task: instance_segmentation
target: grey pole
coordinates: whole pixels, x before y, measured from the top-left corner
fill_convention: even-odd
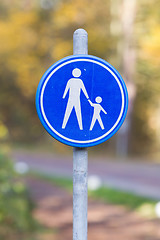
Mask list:
[[[88,195],[87,185],[88,169],[88,156],[87,149],[85,148],[74,148],[73,151],[73,240],[87,240],[87,215]],[[73,53],[74,55],[79,54],[88,54],[88,36],[87,32],[83,29],[78,29],[74,32],[73,39]]]

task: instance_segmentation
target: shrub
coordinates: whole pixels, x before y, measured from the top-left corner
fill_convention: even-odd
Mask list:
[[[25,186],[20,177],[14,170],[13,162],[6,157],[5,155],[0,152],[0,239],[4,239],[11,240],[25,239],[34,229],[35,225],[31,215],[32,209],[32,205],[29,199],[27,191]]]

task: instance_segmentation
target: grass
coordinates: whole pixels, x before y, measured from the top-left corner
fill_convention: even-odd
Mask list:
[[[135,194],[128,193],[121,191],[105,187],[101,187],[95,191],[89,191],[89,196],[94,197],[94,198],[103,200],[105,202],[113,203],[115,204],[124,205],[131,209],[135,209],[139,207],[143,204],[150,203],[155,203],[155,201],[150,199],[139,196],[133,195]]]
[[[109,203],[117,205],[121,205],[126,207],[131,210],[134,210],[138,212],[142,215],[146,217],[156,217],[155,212],[155,207],[156,201],[153,200],[145,197],[138,196],[134,194],[113,189],[109,188],[110,187],[103,186],[94,191],[88,190],[88,196],[93,199],[102,201],[106,203]],[[73,179],[50,176],[43,174],[35,172],[33,173],[32,171],[32,175],[47,181],[57,186],[65,189],[71,193],[73,189],[73,185],[72,180]]]
[[[106,203],[110,203],[124,206],[131,210],[133,210],[137,212],[142,216],[150,218],[152,218],[156,217],[155,209],[156,201],[143,197],[135,195],[134,194],[121,191],[105,187],[101,187],[95,191],[89,191],[89,196],[95,199],[100,200],[101,200]]]
[[[72,184],[72,179],[68,178],[65,178],[53,176],[37,172],[33,172],[33,171],[28,174],[31,176],[33,176],[39,178],[43,180],[45,180],[57,186],[65,189],[71,192],[73,187],[72,188],[73,182]]]

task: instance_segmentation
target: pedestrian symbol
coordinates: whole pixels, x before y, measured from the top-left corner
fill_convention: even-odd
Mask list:
[[[127,91],[124,82],[119,74],[110,64],[99,58],[88,55],[75,55],[63,59],[50,67],[46,73],[45,73],[40,82],[37,90],[36,101],[37,112],[42,123],[48,132],[56,139],[68,145],[82,147],[94,146],[103,142],[110,138],[120,127],[125,119],[128,103]]]
[[[92,120],[90,128],[90,132],[92,130],[94,125],[96,121],[97,119],[101,127],[101,129],[104,129],[104,125],[103,124],[100,116],[100,112],[102,111],[106,114],[108,113],[103,109],[99,103],[103,102],[102,101],[102,98],[98,96],[99,97],[96,97],[95,101],[97,102],[94,104],[89,100],[88,100],[91,106],[94,107],[94,111]]]
[[[79,78],[81,74],[81,70],[77,68],[75,68],[72,72],[74,78],[71,78],[67,83],[64,94],[63,93],[63,98],[65,98],[68,91],[69,91],[69,96],[67,105],[63,122],[62,128],[65,128],[69,118],[74,107],[77,118],[80,130],[83,130],[82,122],[81,105],[80,101],[80,97],[81,89],[88,100],[88,98],[89,98],[86,90],[82,80]]]

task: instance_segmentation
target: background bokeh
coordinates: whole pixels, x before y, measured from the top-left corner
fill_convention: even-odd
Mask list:
[[[126,120],[118,132],[109,140],[97,146],[89,148],[89,179],[88,183],[89,195],[89,224],[91,231],[89,231],[89,239],[150,240],[156,240],[160,238],[159,218],[160,214],[160,92],[160,0],[44,0],[0,0],[0,239],[15,240],[51,240],[71,239],[72,231],[72,148],[55,140],[45,131],[38,118],[35,106],[35,97],[38,84],[45,71],[53,64],[62,58],[73,54],[73,34],[76,29],[83,28],[88,32],[88,42],[89,54],[99,57],[107,61],[119,71],[126,83],[129,95],[129,107]]]
[[[103,58],[115,67],[121,74],[127,85],[129,93],[129,108],[127,120],[121,130],[109,141],[91,150],[93,151],[108,152],[124,155],[135,155],[150,156],[154,158],[158,158],[160,154],[159,146],[160,142],[160,70],[159,66],[160,62],[160,46],[159,42],[160,36],[160,18],[159,14],[160,2],[157,0],[142,0],[138,1],[134,0],[129,1],[125,0],[100,0],[80,0],[0,0],[0,7],[0,110],[0,140],[2,144],[22,145],[51,144],[53,148],[59,151],[64,151],[68,148],[51,138],[43,129],[37,116],[34,104],[36,89],[43,73],[55,62],[64,57],[72,54],[72,40],[73,32],[78,28],[83,28],[88,32],[89,40],[89,54]]]

